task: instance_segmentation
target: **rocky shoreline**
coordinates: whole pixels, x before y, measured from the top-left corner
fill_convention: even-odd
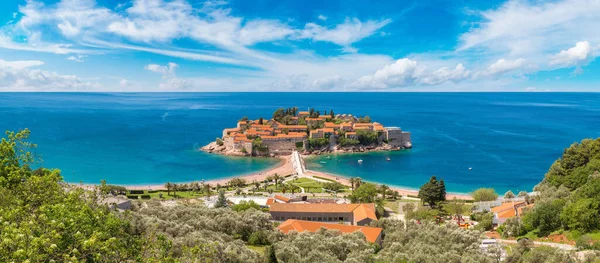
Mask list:
[[[322,148],[324,149],[310,151],[306,150],[301,151],[300,154],[305,155],[316,155],[336,153],[363,153],[368,152],[391,151],[395,151],[404,149],[408,149],[412,148],[412,145],[407,145],[404,147],[394,147],[388,144],[383,144],[381,145],[360,146],[356,146],[346,147],[336,146],[332,149]],[[270,153],[268,156],[264,155],[253,155],[249,153],[245,153],[235,149],[227,147],[223,145],[218,145],[217,142],[212,142],[207,145],[200,148],[200,150],[211,153],[219,154],[229,156],[237,156],[260,157],[274,157],[282,155],[289,155],[289,153],[284,153],[280,154]]]

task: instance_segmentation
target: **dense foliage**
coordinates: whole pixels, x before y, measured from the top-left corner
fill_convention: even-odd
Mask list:
[[[471,193],[472,198],[473,197],[474,202],[487,201],[493,201],[497,199],[498,195],[493,188],[480,188]]]
[[[105,205],[97,205],[102,193],[98,191],[86,194],[83,190],[68,188],[67,192],[61,182],[60,170],[39,169],[31,170],[29,165],[34,163],[35,159],[31,151],[35,145],[26,142],[30,131],[25,130],[17,133],[8,133],[8,138],[0,142],[0,159],[2,164],[0,168],[0,262],[22,262],[26,260],[33,262],[99,261],[104,262],[121,262],[135,257],[141,244],[127,219],[128,215],[112,213]]]
[[[533,231],[540,236],[544,236],[561,229],[574,231],[578,233],[587,233],[600,230],[600,183],[600,144],[600,138],[595,140],[586,139],[579,143],[575,143],[565,150],[561,158],[552,165],[542,182],[535,188],[539,192],[535,207],[530,211],[524,214],[522,221],[527,231]]]
[[[421,186],[417,196],[424,202],[428,204],[433,207],[439,202],[446,200],[446,191],[445,184],[443,180],[438,181],[435,176],[432,176],[428,182]]]

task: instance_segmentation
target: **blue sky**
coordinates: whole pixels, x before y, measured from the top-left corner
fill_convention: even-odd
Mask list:
[[[0,2],[0,91],[338,91],[600,91],[600,63],[594,59],[600,54],[600,0],[508,1],[435,0],[431,1],[291,1],[285,0],[269,1],[125,0],[6,0]]]

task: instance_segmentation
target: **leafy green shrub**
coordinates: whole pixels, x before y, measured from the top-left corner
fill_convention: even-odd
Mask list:
[[[129,194],[131,195],[135,195],[144,194],[144,190],[129,190]]]
[[[251,245],[257,246],[262,245],[269,245],[270,243],[268,236],[269,237],[268,231],[260,230],[258,231],[254,232],[249,236],[248,240],[248,244]]]
[[[145,195],[141,195],[141,199],[151,199],[151,196],[148,194],[143,194]]]
[[[125,196],[129,199],[135,199],[135,200],[139,199],[139,196],[137,195],[127,195]]]

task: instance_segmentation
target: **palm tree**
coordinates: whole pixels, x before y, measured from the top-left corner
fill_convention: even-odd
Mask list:
[[[281,190],[284,195],[288,189],[288,188],[287,184],[282,184]]]
[[[173,183],[172,187],[174,194],[174,195],[172,196],[177,197],[176,193],[179,187],[179,185],[175,183]]]
[[[168,182],[164,185],[168,192],[168,195],[170,195],[170,192],[173,186],[170,182]]]
[[[361,178],[357,177],[353,177],[355,178],[350,178],[350,180],[349,180],[351,184],[352,191],[353,191],[358,188],[361,184],[362,182]]]
[[[390,189],[388,185],[383,184],[379,186],[379,190],[381,191],[383,199],[387,198],[386,197],[386,194],[389,189]]]
[[[279,179],[281,179],[281,178],[276,172],[273,176],[274,181],[275,179],[275,185],[277,189],[277,184]]]
[[[260,182],[256,181],[254,181],[255,188],[258,189],[259,189],[260,185]]]

